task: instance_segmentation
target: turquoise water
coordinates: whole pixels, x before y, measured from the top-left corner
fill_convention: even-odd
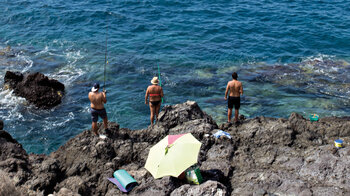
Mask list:
[[[103,85],[106,31],[108,36],[108,64],[106,72],[106,83],[108,102],[106,106],[110,120],[120,123],[122,127],[137,129],[146,128],[149,123],[149,108],[144,103],[144,93],[153,76],[158,75],[157,67],[159,63],[165,96],[165,104],[175,104],[190,100],[196,100],[202,109],[214,117],[219,124],[226,120],[226,104],[223,98],[226,85],[233,71],[237,71],[244,86],[244,93],[240,112],[250,118],[262,115],[274,117],[288,117],[291,112],[299,112],[306,117],[315,112],[321,116],[350,116],[350,1],[287,1],[249,0],[227,1],[177,1],[100,1],[92,0],[76,1],[70,0],[60,1],[16,0],[14,1],[0,1],[0,50],[10,45],[15,57],[0,55],[0,78],[4,77],[6,70],[19,71],[39,71],[64,83],[66,87],[66,94],[62,104],[50,110],[38,110],[21,98],[13,96],[9,90],[0,89],[0,118],[5,120],[5,128],[21,143],[28,152],[41,153],[49,153],[83,130],[90,128],[89,103],[87,95],[96,80]]]

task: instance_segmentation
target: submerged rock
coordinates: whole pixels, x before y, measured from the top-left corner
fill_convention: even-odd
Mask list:
[[[238,125],[230,124],[216,125],[215,121],[201,110],[195,102],[187,102],[182,104],[164,107],[156,124],[142,130],[132,130],[121,128],[115,123],[110,123],[110,132],[107,139],[100,139],[87,130],[71,139],[57,150],[49,155],[27,155],[20,145],[8,133],[0,134],[0,167],[14,180],[17,187],[44,194],[63,195],[125,195],[106,179],[112,177],[114,170],[125,169],[140,183],[128,195],[266,195],[318,195],[322,194],[331,195],[350,195],[350,124],[349,117],[336,118],[336,117],[323,118],[318,122],[312,122],[295,113],[291,114],[289,119],[281,119],[262,117],[247,119]],[[201,185],[192,185],[182,180],[172,177],[164,177],[156,180],[144,167],[150,148],[168,134],[180,134],[190,132],[202,143],[198,162],[204,181]],[[224,137],[216,138],[211,135],[219,130],[218,127],[231,134],[231,139]],[[344,139],[345,148],[335,149],[333,141],[339,138]],[[100,132],[103,126],[99,124]]]
[[[15,53],[10,46],[5,47],[7,48],[0,49],[0,57],[4,56],[5,57],[15,57],[16,55]]]
[[[13,89],[14,94],[18,96],[23,97],[29,102],[32,103],[39,108],[49,109],[61,103],[61,100],[64,94],[64,90],[65,88],[63,84],[56,80],[50,79],[46,76],[38,72],[34,73],[27,73],[23,75],[22,73],[16,72],[7,71],[4,78],[4,84],[5,88]]]

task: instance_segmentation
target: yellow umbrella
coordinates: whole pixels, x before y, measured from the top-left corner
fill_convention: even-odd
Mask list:
[[[159,142],[151,148],[146,162],[145,167],[153,176],[155,178],[159,178],[165,176],[172,176],[177,177],[184,171],[193,164],[197,163],[199,150],[200,150],[201,144],[190,132],[186,134],[178,135],[169,135],[164,138]]]

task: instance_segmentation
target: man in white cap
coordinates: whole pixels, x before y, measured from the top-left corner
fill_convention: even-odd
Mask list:
[[[152,85],[148,86],[145,96],[145,104],[148,104],[148,96],[149,98],[150,116],[151,125],[153,125],[154,119],[154,115],[156,118],[156,122],[158,116],[162,100],[163,96],[164,96],[162,87],[158,85],[159,82],[158,77],[153,77],[153,79],[151,81]]]
[[[98,116],[100,116],[103,120],[104,128],[107,129],[108,129],[108,122],[106,110],[105,111],[104,105],[107,101],[106,96],[106,91],[100,92],[99,91],[100,86],[99,83],[95,83],[91,90],[91,91],[88,96],[91,103],[91,109],[92,129],[93,133],[98,136],[97,127]]]

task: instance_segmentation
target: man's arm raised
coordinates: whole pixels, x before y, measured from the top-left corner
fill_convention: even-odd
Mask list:
[[[107,103],[106,94],[105,92],[102,92],[102,101],[105,103]]]

